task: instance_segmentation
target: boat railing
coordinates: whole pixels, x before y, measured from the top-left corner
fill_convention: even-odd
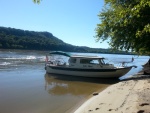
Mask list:
[[[118,63],[114,63],[116,67],[128,67],[128,64],[131,62],[116,62]]]
[[[53,66],[66,66],[67,64],[68,63],[62,60],[57,60],[59,59],[55,60],[49,60],[46,64],[46,65]]]
[[[120,62],[118,65],[118,67],[127,67],[128,65],[128,63],[126,62]]]

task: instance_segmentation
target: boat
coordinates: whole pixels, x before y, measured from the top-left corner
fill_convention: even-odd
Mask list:
[[[98,56],[80,55],[71,54],[66,52],[58,51],[52,51],[54,52],[50,52],[47,56],[46,54],[46,60],[45,67],[46,73],[53,74],[65,75],[74,76],[90,77],[107,78],[118,78],[124,75],[129,72],[132,68],[134,66],[127,66],[123,65],[118,67],[113,64],[105,63],[104,60],[106,58]]]

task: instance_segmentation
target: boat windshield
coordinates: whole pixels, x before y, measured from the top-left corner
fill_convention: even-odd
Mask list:
[[[100,59],[101,63],[101,64],[105,64],[104,60],[102,59]]]

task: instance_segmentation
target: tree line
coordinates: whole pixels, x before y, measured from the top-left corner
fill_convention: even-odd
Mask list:
[[[54,34],[47,32],[39,32],[24,30],[7,27],[0,27],[0,49],[14,49],[31,50],[41,50],[48,51],[46,50],[53,51],[58,51],[75,52],[82,52],[99,53],[112,53],[127,54],[126,52],[120,51],[111,51],[111,49],[95,48],[91,48],[83,46],[75,46],[64,42],[58,38],[52,35]]]

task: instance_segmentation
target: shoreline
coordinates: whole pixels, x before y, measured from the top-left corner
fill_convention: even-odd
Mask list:
[[[78,108],[73,112],[76,113],[117,113],[149,113],[150,111],[150,95],[149,97],[150,91],[150,75],[149,70],[150,72],[150,67],[149,62],[143,66],[143,70],[129,78],[123,80],[118,83],[111,85],[102,91],[94,95],[86,101]]]
[[[112,85],[109,85],[109,86],[101,88],[102,89],[99,89],[88,96],[84,99],[79,102],[74,106],[70,109],[65,112],[66,113],[74,113],[80,106],[81,108],[81,104],[82,105],[88,100],[92,98],[94,94],[97,94],[97,92],[101,92],[107,88],[108,87]]]

